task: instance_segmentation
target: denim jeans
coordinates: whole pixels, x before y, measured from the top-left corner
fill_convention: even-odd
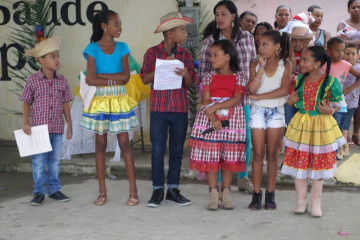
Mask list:
[[[345,116],[343,126],[343,130],[349,130],[350,128],[351,122],[352,116],[353,118],[354,113],[357,108],[349,108],[351,109],[347,109],[347,112]]]
[[[178,188],[180,177],[182,161],[183,150],[188,124],[188,117],[187,113],[163,112],[150,112],[150,138],[152,145],[152,156],[151,160],[152,166],[152,174],[153,190],[164,188],[164,158],[167,148],[166,146],[168,134],[169,134],[169,148],[170,152],[169,159],[169,168],[167,176],[167,181],[168,189],[174,188]]]
[[[284,106],[285,108],[285,120],[286,126],[288,126],[291,120],[298,110],[296,107],[290,105],[289,106],[286,102]]]
[[[333,116],[335,119],[336,120],[341,132],[343,131],[343,128],[345,117],[347,113],[345,112],[337,112],[333,114]]]
[[[50,195],[54,193],[59,190],[60,190],[61,186],[59,178],[59,167],[60,157],[62,145],[62,134],[49,134],[50,138],[50,142],[53,150],[49,152],[33,155],[32,160],[32,165],[34,185],[33,186],[34,190],[33,193],[39,193],[46,194],[45,187],[44,185],[47,180],[48,190],[48,194]]]

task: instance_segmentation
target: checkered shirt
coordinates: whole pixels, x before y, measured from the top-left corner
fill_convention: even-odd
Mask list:
[[[256,59],[256,50],[253,36],[247,31],[240,30],[241,35],[240,39],[235,41],[235,45],[238,53],[238,58],[240,70],[245,75],[246,79],[246,86],[249,81],[250,73],[250,63]],[[211,56],[210,51],[211,46],[215,41],[212,35],[203,40],[203,46],[201,50],[200,59],[200,63],[199,76],[202,81],[206,73],[213,70],[212,65],[211,67],[210,60]],[[244,105],[249,105],[249,99],[244,98]],[[219,40],[226,39],[220,32]]]
[[[166,90],[153,90],[153,83],[151,87],[150,106],[150,112],[177,112],[188,113],[188,102],[187,89],[183,84],[181,89]],[[148,49],[144,56],[143,66],[141,70],[140,76],[144,77],[146,73],[154,72],[155,70],[156,59],[165,59],[169,56],[164,47],[163,41],[160,44]],[[175,58],[183,62],[189,73],[192,80],[194,80],[194,67],[191,53],[187,49],[178,46],[176,51]]]
[[[33,126],[48,124],[49,133],[57,133],[62,134],[64,129],[63,112],[63,103],[67,102],[72,100],[72,95],[65,77],[57,73],[53,79],[47,79],[41,70],[40,70],[29,77],[26,83],[19,100],[31,103],[30,124]]]

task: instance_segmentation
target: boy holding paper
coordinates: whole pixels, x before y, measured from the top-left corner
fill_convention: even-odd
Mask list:
[[[62,141],[62,137],[64,126],[63,113],[68,125],[66,136],[69,140],[72,136],[72,126],[69,103],[72,99],[66,78],[56,71],[59,67],[59,58],[60,38],[39,38],[43,40],[38,42],[33,49],[27,50],[26,55],[38,59],[41,65],[41,69],[29,77],[21,95],[19,100],[24,101],[23,114],[23,131],[30,136],[31,132],[31,126],[48,125],[49,136],[51,145],[53,150],[49,152],[38,154],[32,156],[32,165],[34,184],[34,197],[29,204],[35,206],[39,206],[43,202],[46,191],[44,185],[47,180],[49,198],[64,202],[70,199],[59,191],[61,187],[59,176],[59,165]]]
[[[144,56],[143,66],[141,70],[141,76],[144,84],[152,83],[150,102],[150,138],[152,145],[152,170],[153,192],[151,198],[148,202],[148,207],[159,207],[164,197],[164,159],[166,148],[167,137],[169,133],[169,147],[170,151],[169,164],[169,168],[167,178],[167,188],[166,201],[185,206],[191,204],[190,200],[183,197],[178,189],[181,169],[183,150],[188,124],[188,102],[187,89],[193,84],[194,68],[191,53],[183,47],[177,46],[184,43],[187,36],[186,25],[193,22],[192,18],[184,17],[178,12],[172,12],[161,17],[160,24],[155,31],[155,33],[163,33],[164,39],[160,44],[148,49]],[[154,82],[156,67],[156,59],[171,60],[176,63],[175,59],[180,61],[184,64],[185,68],[175,68],[173,72],[182,77],[182,83],[179,89],[164,89],[160,90],[154,86]],[[172,81],[171,76],[167,79],[162,79],[162,83],[165,80]]]

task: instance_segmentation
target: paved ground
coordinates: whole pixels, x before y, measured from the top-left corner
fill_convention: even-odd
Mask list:
[[[138,181],[138,187],[140,195],[140,205],[133,207],[126,206],[128,187],[128,180],[107,180],[109,199],[105,206],[97,206],[92,203],[97,196],[97,181],[88,177],[78,176],[67,176],[62,191],[71,197],[71,201],[65,203],[59,202],[46,198],[42,206],[35,207],[28,204],[32,197],[30,190],[23,189],[24,194],[13,194],[11,198],[2,199],[0,206],[0,239],[168,239],[302,239],[360,239],[360,233],[359,225],[360,221],[359,203],[360,199],[359,194],[354,192],[332,191],[324,191],[322,200],[323,217],[319,219],[312,218],[308,213],[300,216],[294,215],[292,211],[295,205],[295,192],[291,190],[276,190],[278,209],[273,211],[269,210],[252,211],[247,208],[252,196],[245,193],[240,193],[233,187],[232,197],[235,205],[235,210],[220,210],[216,212],[211,212],[206,210],[208,199],[208,187],[203,184],[181,184],[181,192],[192,200],[192,206],[182,207],[164,202],[160,208],[155,209],[146,207],[146,203],[151,194],[151,182],[143,180]],[[12,189],[13,183],[3,180],[20,181],[25,181],[25,186],[32,182],[31,174],[7,174],[0,174],[0,184],[10,190],[0,190],[2,196]],[[348,236],[338,236],[339,231],[347,232]]]

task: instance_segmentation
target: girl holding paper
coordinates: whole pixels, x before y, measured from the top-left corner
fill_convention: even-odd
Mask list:
[[[118,42],[113,39],[120,36],[122,30],[121,21],[117,13],[110,10],[105,10],[95,15],[93,25],[93,33],[91,37],[91,42],[82,53],[87,61],[87,73],[86,82],[90,85],[96,86],[96,92],[92,100],[88,109],[84,108],[82,120],[80,126],[96,133],[96,151],[95,155],[97,174],[99,185],[99,195],[95,202],[96,205],[102,205],[106,203],[107,197],[107,191],[105,183],[105,154],[107,143],[107,133],[117,134],[118,142],[124,159],[130,186],[130,192],[127,204],[131,206],[138,204],[138,197],[136,183],[134,159],[128,135],[129,131],[139,126],[134,110],[137,105],[136,101],[128,95],[124,86],[128,81],[130,76],[129,57],[130,51],[126,43],[122,42]]]

